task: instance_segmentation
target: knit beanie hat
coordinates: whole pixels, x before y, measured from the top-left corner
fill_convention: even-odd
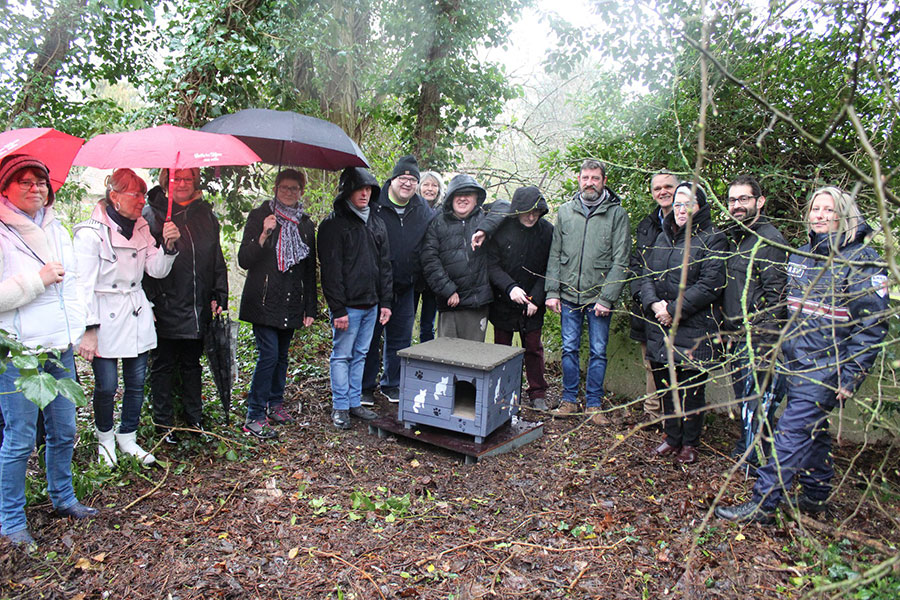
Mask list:
[[[391,179],[406,175],[415,177],[419,181],[420,175],[417,159],[412,155],[406,155],[399,159],[392,173]]]
[[[5,157],[0,164],[0,194],[11,184],[16,174],[23,169],[31,168],[36,170],[43,174],[47,181],[48,185],[48,198],[45,206],[51,206],[55,199],[55,194],[50,184],[49,169],[43,162],[34,156],[22,154],[14,154]]]

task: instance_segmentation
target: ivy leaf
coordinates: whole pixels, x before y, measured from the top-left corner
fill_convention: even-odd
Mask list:
[[[77,407],[84,407],[87,403],[83,388],[73,379],[67,378],[56,379],[56,383],[58,393],[73,401]]]
[[[17,378],[16,382],[16,387],[21,390],[27,399],[35,404],[42,410],[51,402],[55,399],[58,393],[57,381],[50,373],[41,373],[34,375],[28,375]]]

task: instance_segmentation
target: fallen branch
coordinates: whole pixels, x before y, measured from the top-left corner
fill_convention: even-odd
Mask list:
[[[149,491],[137,498],[127,505],[120,510],[124,511],[128,510],[140,502],[147,498],[153,494],[164,484],[167,479],[170,469],[167,463],[166,470],[162,479]]]
[[[827,534],[835,538],[843,537],[876,550],[888,556],[894,556],[898,554],[898,549],[893,549],[878,541],[852,530],[840,530],[802,514],[799,514],[797,520],[803,527],[807,527]]]
[[[441,552],[437,554],[426,557],[416,562],[415,565],[419,567],[428,562],[433,562],[438,560],[445,555],[464,548],[475,546],[479,546],[486,543],[505,541],[507,538],[494,537],[490,538],[486,538],[479,540],[459,545]]]

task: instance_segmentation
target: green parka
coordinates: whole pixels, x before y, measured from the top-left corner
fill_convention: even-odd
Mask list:
[[[619,199],[612,191],[607,188],[608,196],[593,212],[587,215],[582,204],[580,193],[559,208],[553,235],[546,275],[545,287],[548,299],[556,298],[580,305],[587,306],[598,303],[611,309],[617,301],[628,277],[627,271],[631,246],[630,227],[628,216]]]

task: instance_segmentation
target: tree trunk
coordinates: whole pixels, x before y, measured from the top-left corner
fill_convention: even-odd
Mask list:
[[[80,13],[86,8],[87,0],[64,0],[46,22],[45,37],[38,50],[24,84],[9,115],[10,125],[20,113],[35,115],[40,112],[47,96],[53,93],[53,88],[59,69],[68,53],[75,33],[75,29],[80,19]]]

